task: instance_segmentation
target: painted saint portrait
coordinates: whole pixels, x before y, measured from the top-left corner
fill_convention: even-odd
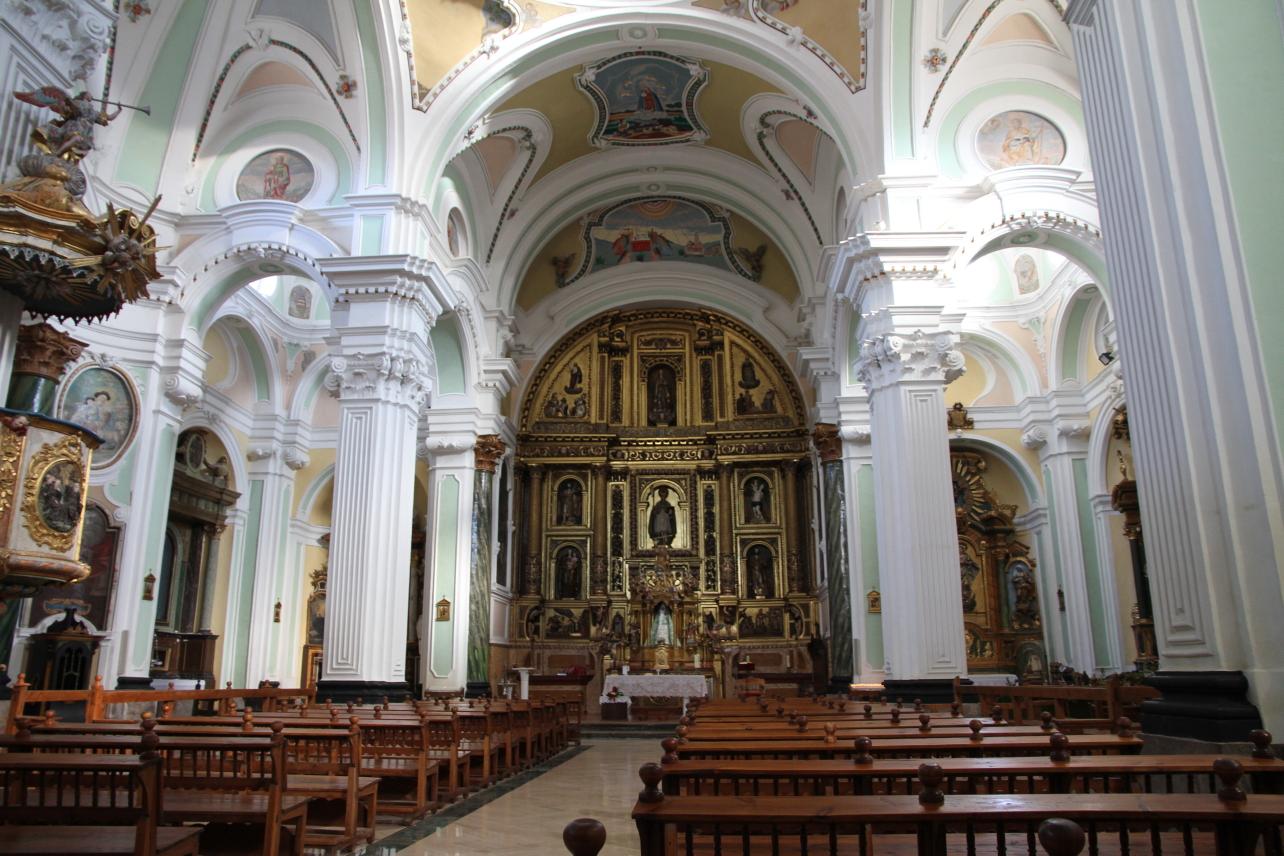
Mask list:
[[[120,529],[110,526],[108,514],[99,506],[89,503],[86,507],[81,533],[79,559],[90,567],[90,575],[81,581],[68,585],[51,586],[38,592],[33,599],[32,624],[49,615],[60,615],[71,609],[76,611],[78,617],[88,619],[96,628],[106,627],[108,607],[115,571],[115,560]]]
[[[653,145],[701,140],[709,136],[695,111],[695,96],[708,79],[708,71],[695,62],[660,52],[649,51],[621,55],[589,67],[576,78],[576,83],[592,100],[598,115],[591,141],[595,145]]]
[[[286,149],[274,149],[259,155],[249,162],[238,177],[236,185],[237,196],[241,201],[265,199],[298,202],[308,195],[313,186],[315,177],[313,166],[307,158],[295,151]]]
[[[680,199],[654,198],[629,203],[606,213],[599,222],[590,225],[588,234],[591,242],[591,265],[588,273],[624,265],[665,261],[681,261],[713,267],[732,273],[740,273],[729,259],[727,250],[729,226],[723,218],[716,218],[697,205]]]
[[[985,122],[978,131],[977,150],[983,162],[993,170],[1022,165],[1058,165],[1064,160],[1066,153],[1065,137],[1055,124],[1039,115],[1024,111],[1005,111]]]
[[[120,372],[98,366],[89,366],[74,373],[65,385],[57,413],[59,418],[86,428],[101,438],[102,443],[93,455],[93,468],[107,467],[119,458],[135,432],[137,417],[136,398],[130,381]]]
[[[59,460],[50,465],[41,475],[36,500],[36,509],[41,521],[53,531],[62,534],[68,533],[75,529],[79,522],[83,498],[82,493],[83,471],[79,463],[67,460]]]

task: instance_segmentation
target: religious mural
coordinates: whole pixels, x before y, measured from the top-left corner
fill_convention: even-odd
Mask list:
[[[697,62],[656,51],[640,51],[617,56],[587,67],[576,78],[576,84],[591,100],[597,113],[595,125],[590,137],[592,144],[600,146],[627,146],[669,144],[703,140],[709,136],[695,109],[696,96],[708,80],[708,71]]]
[[[133,386],[127,376],[117,370],[94,365],[78,369],[63,385],[57,410],[58,418],[87,428],[102,439],[102,443],[95,452],[92,463],[94,469],[103,468],[115,462],[125,450],[137,427],[137,401]]]
[[[978,131],[976,143],[978,153],[985,164],[992,169],[1034,164],[1059,165],[1065,158],[1066,146],[1063,134],[1052,122],[1036,114],[1024,111],[1006,111],[986,121]]]
[[[287,149],[274,149],[257,156],[248,163],[237,178],[236,186],[237,198],[243,201],[264,199],[298,202],[308,195],[313,186],[315,178],[314,168],[309,160],[298,152]]]
[[[726,219],[705,206],[679,199],[665,197],[639,200],[615,208],[591,220],[587,231],[588,273],[623,265],[667,261],[681,261],[713,267],[731,273],[738,273],[730,254],[730,226]]]

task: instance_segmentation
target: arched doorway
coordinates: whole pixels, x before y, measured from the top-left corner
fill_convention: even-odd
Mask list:
[[[819,621],[813,578],[809,445],[805,408],[799,386],[781,358],[756,333],[726,316],[702,310],[642,309],[601,315],[570,332],[544,357],[533,376],[521,407],[515,487],[522,490],[513,638],[528,644],[537,669],[595,668],[597,655],[638,668],[696,667],[720,673],[731,651],[763,673],[810,670],[807,645]]]

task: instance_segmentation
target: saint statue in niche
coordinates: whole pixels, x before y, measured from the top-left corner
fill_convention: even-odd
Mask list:
[[[583,391],[582,383],[583,379],[582,371],[580,367],[577,363],[573,363],[570,368],[569,373],[569,381],[564,390],[567,394],[577,395]]]
[[[672,612],[666,604],[661,603],[656,606],[652,616],[651,631],[648,640],[648,646],[667,645],[673,645],[675,637]]]
[[[659,363],[650,369],[647,376],[648,400],[648,424],[652,426],[670,426],[676,423],[675,391],[676,385],[676,377],[673,367]]]
[[[741,363],[741,378],[739,383],[740,387],[747,390],[756,388],[760,385],[760,381],[757,376],[755,366],[751,359],[747,358]]]
[[[766,546],[759,544],[750,548],[747,554],[746,562],[750,596],[756,598],[774,597],[774,562],[771,552]]]
[[[568,478],[562,481],[557,490],[557,505],[556,524],[564,526],[577,526],[582,525],[582,488],[576,480]]]
[[[654,546],[667,546],[671,545],[676,535],[676,515],[674,507],[667,499],[669,488],[661,485],[657,490],[658,498],[650,513],[648,527],[648,531]]]
[[[555,598],[560,599],[580,599],[582,590],[582,558],[579,551],[576,547],[568,545],[561,548],[556,555]]]
[[[753,477],[746,482],[744,487],[745,523],[755,524],[770,523],[770,488],[766,480],[761,477]]]

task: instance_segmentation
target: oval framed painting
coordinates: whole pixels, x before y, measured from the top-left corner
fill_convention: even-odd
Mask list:
[[[315,181],[315,171],[310,161],[297,151],[282,148],[266,151],[256,156],[243,168],[236,181],[237,198],[242,201],[269,199],[288,201],[297,203],[308,195]]]
[[[995,170],[1024,165],[1058,165],[1064,160],[1066,153],[1065,137],[1059,128],[1049,120],[1032,112],[1015,110],[1002,112],[983,123],[977,132],[976,149],[983,163]]]
[[[121,371],[96,365],[87,365],[76,370],[62,386],[56,411],[58,418],[85,427],[102,438],[102,443],[94,454],[92,469],[101,469],[114,464],[126,450],[137,429],[139,405],[137,395],[131,380]]]

